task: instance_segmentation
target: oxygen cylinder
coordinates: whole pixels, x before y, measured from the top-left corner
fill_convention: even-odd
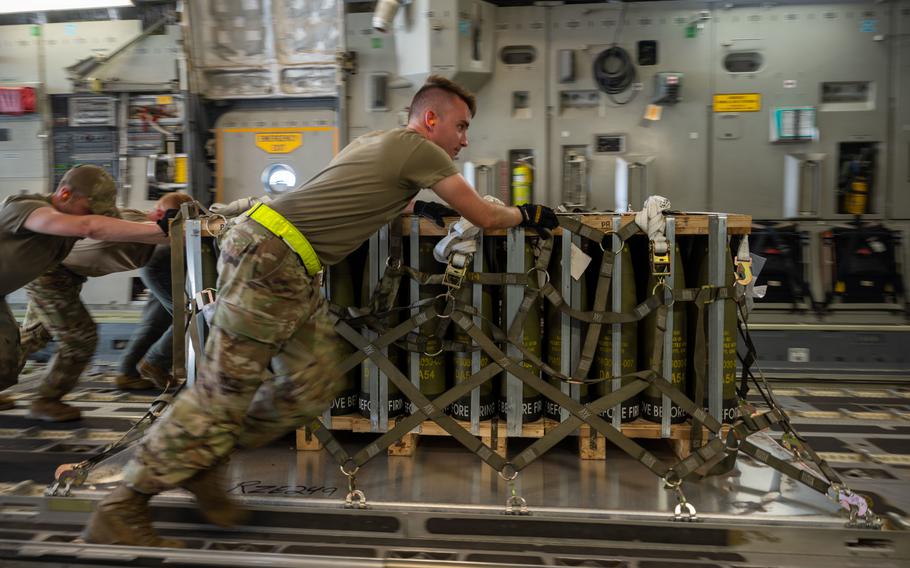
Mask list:
[[[524,347],[539,358],[542,353],[542,341],[541,314],[539,301],[535,301],[529,309],[525,321],[522,338]],[[527,423],[535,421],[541,418],[543,411],[543,397],[534,389],[523,382],[522,397],[522,423]],[[503,380],[501,384],[500,401],[500,415],[504,417],[507,415],[507,404],[508,380]],[[533,248],[527,240],[524,246],[525,258],[525,267],[532,267],[535,261]],[[523,362],[522,366],[539,377],[539,371],[530,364]],[[506,330],[509,322],[506,322]],[[532,275],[537,273],[532,271]]]
[[[603,325],[591,372],[588,376],[605,380],[597,384],[595,390],[599,399],[612,391],[613,359],[612,325]],[[636,305],[635,278],[630,247],[625,247],[614,262],[619,262],[621,267],[621,277],[618,283],[615,278],[611,281],[611,286],[622,285],[622,297],[621,308],[623,312],[631,311]],[[636,371],[637,357],[637,322],[621,324],[620,341],[621,374],[625,375]],[[638,418],[640,411],[639,396],[634,396],[620,403],[621,421],[628,422]],[[614,407],[605,410],[601,415],[612,421]],[[608,312],[612,305],[612,289],[607,305]],[[623,379],[621,384],[624,386],[633,379]],[[603,254],[613,254],[610,250]]]
[[[545,334],[546,338],[546,363],[555,370],[560,371],[562,358],[562,313],[549,302],[545,300],[546,318]],[[561,247],[557,239],[552,253],[550,265],[548,269],[551,279],[551,283],[556,290],[562,293],[563,272]],[[561,406],[548,399],[544,399],[544,416],[556,420],[561,420]],[[587,300],[586,291],[587,293],[586,279],[582,278],[576,283],[580,286],[581,304],[586,306]],[[588,385],[580,385],[580,399],[583,403],[589,400]],[[557,378],[550,377],[549,382],[554,386],[561,389],[562,381]],[[570,298],[566,296],[565,301],[569,302]]]
[[[361,415],[369,418],[371,414],[370,369],[371,365],[365,362],[360,367],[361,377],[358,407]],[[395,384],[389,380],[387,389],[388,395],[388,417],[392,418],[401,415],[404,411],[404,396]],[[364,257],[363,281],[361,288],[361,306],[367,306],[370,301],[370,289],[371,277],[368,263]],[[401,369],[402,354],[400,349],[394,345],[387,348],[387,355],[391,363]],[[400,316],[396,313],[389,316],[388,327],[393,327],[399,323]]]
[[[456,385],[466,381],[473,375],[472,368],[473,352],[453,352],[453,380]],[[496,402],[493,395],[493,378],[483,383],[479,388],[480,397],[479,406],[479,420],[490,420],[496,413]],[[482,330],[487,336],[491,336],[491,324],[493,316],[493,298],[488,286],[483,286],[481,296]],[[471,394],[469,393],[449,406],[449,412],[454,418],[467,421],[471,419]],[[472,305],[473,295],[473,285],[466,282],[458,292],[458,298],[461,303]],[[453,326],[453,339],[457,342],[465,344],[471,344],[471,337],[459,327]],[[480,369],[490,364],[491,359],[485,352],[480,351]],[[487,270],[485,261],[483,270]]]
[[[687,372],[687,342],[686,307],[684,302],[675,302],[672,308],[673,318],[672,346],[670,355],[664,353],[664,357],[671,357],[671,376],[666,378],[670,379],[673,385],[685,393]],[[655,347],[656,311],[650,314],[643,320],[640,335],[641,346],[640,357],[641,368],[649,368]],[[641,394],[641,416],[652,422],[662,422],[662,396],[659,390],[653,386],[648,388]],[[673,289],[681,289],[686,288],[682,258],[678,245],[673,252],[674,280]],[[670,423],[684,422],[688,415],[671,400],[670,403]],[[647,294],[664,294],[663,287],[657,287],[657,279],[651,274],[647,284]],[[663,367],[657,369],[658,374],[663,375]]]
[[[529,157],[518,159],[512,169],[512,204],[516,206],[530,203],[532,190],[533,172],[528,163]]]
[[[348,257],[329,268],[329,283],[330,299],[334,304],[346,308],[355,305],[355,297],[351,271],[351,262]],[[350,414],[358,409],[358,385],[361,372],[359,364],[346,373],[342,378],[343,384],[339,395],[331,402],[331,412],[333,416]],[[354,352],[355,348],[342,338],[339,342],[343,345],[341,358],[343,358]]]
[[[738,315],[735,301],[731,298],[724,300],[723,347],[723,385],[722,390],[723,422],[730,423],[737,417],[739,412],[735,381],[736,377],[736,367],[737,325]],[[707,238],[700,238],[694,247],[693,265],[698,267],[698,277],[697,284],[700,286],[709,284],[709,250]],[[734,281],[733,257],[725,246],[725,282],[727,286],[732,286]],[[689,351],[693,352],[696,339],[697,312],[693,305],[689,313],[690,319]],[[709,323],[708,319],[709,305],[704,310],[704,326],[706,355],[710,349],[708,334]],[[708,407],[708,379],[706,375],[704,407]],[[694,387],[695,375],[691,373],[690,392]],[[690,357],[694,366],[694,358]]]
[[[436,337],[436,331],[441,319],[435,318],[423,324],[420,328],[420,336],[427,339],[426,346],[419,359],[420,392],[432,400],[446,391],[446,358],[444,353],[439,353],[441,346],[441,339]],[[444,266],[433,257],[433,250],[436,244],[436,239],[420,237],[419,242],[419,266],[421,271],[429,273],[440,273],[444,272]],[[420,300],[431,299],[445,292],[444,286],[420,286]]]

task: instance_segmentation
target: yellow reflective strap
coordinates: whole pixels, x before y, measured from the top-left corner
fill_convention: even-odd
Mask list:
[[[246,214],[274,234],[282,238],[289,247],[296,252],[303,262],[309,274],[314,277],[322,270],[322,266],[314,249],[301,232],[280,214],[263,203],[258,203],[249,210]]]

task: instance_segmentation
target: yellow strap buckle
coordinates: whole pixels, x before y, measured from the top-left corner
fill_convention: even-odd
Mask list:
[[[736,277],[736,282],[744,286],[748,286],[753,281],[752,264],[751,256],[748,260],[741,260],[737,258],[734,260]]]
[[[653,241],[650,242],[650,251],[652,270],[652,275],[658,277],[666,277],[670,276],[671,270],[671,258],[669,249],[663,253],[659,253],[655,251]]]
[[[300,231],[280,214],[263,203],[258,203],[247,211],[246,215],[260,224],[274,234],[282,238],[289,247],[296,252],[304,264],[310,276],[315,277],[322,271],[322,265],[315,251],[312,246]]]

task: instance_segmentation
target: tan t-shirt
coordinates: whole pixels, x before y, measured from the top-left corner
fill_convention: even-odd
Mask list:
[[[64,267],[81,276],[88,277],[95,277],[132,270],[144,266],[149,260],[156,246],[152,244],[100,241],[89,239],[83,239],[76,243],[72,250],[62,263]],[[142,211],[130,209],[119,210],[122,219],[130,221],[147,222],[147,217]]]
[[[355,139],[334,158],[328,166],[298,189],[273,200],[269,205],[299,229],[312,245],[323,264],[332,265],[344,258],[383,225],[389,222],[399,214],[420,189],[431,187],[441,180],[458,173],[453,161],[442,148],[413,131],[401,128],[369,133]]]
[[[27,230],[23,226],[27,218],[36,210],[43,207],[52,207],[49,196],[31,195],[12,196],[5,199],[0,207],[0,298],[27,284],[62,261],[71,250],[78,238],[47,235]]]

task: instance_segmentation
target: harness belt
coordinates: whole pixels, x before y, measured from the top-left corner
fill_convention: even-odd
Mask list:
[[[310,276],[315,277],[322,271],[323,267],[313,247],[300,231],[280,214],[264,203],[257,203],[244,214],[254,220],[275,235],[281,238],[300,258]]]

